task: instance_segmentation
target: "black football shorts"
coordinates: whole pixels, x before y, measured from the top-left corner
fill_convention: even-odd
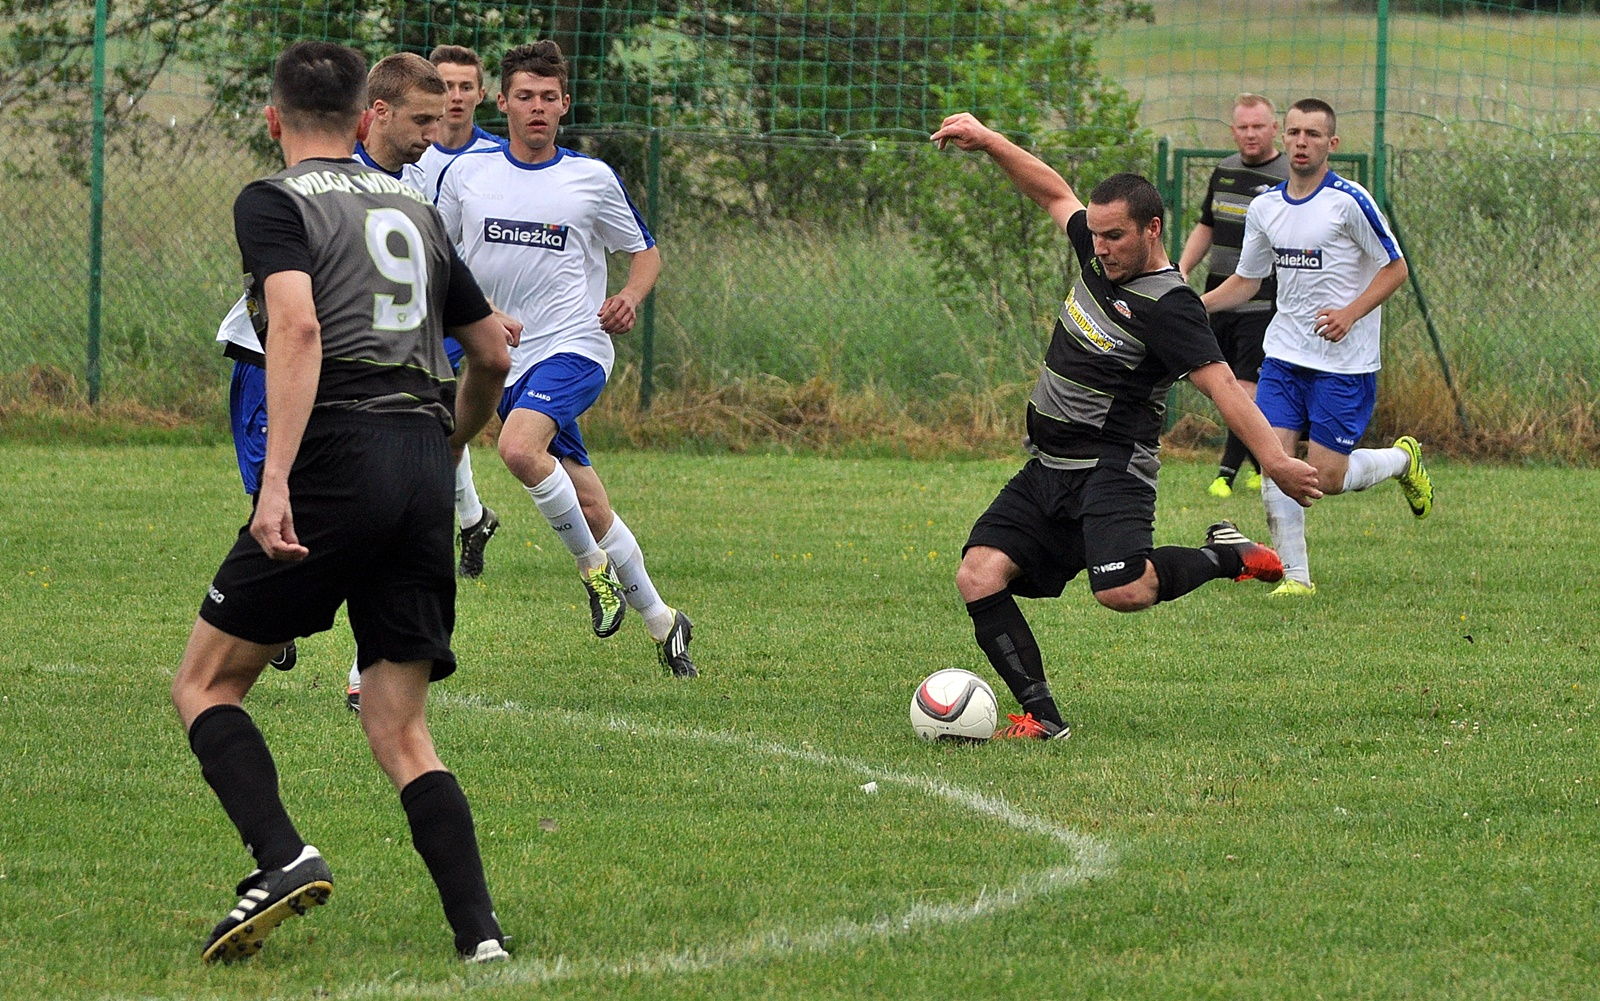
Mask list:
[[[1143,575],[1147,556],[1152,552],[1156,491],[1147,482],[1125,471],[1105,468],[1060,471],[1033,458],[1004,487],[974,525],[962,552],[975,546],[993,547],[1003,552],[1023,570],[1009,590],[1020,597],[1057,597],[1078,573],[1088,568],[1091,589],[1098,592],[1130,583]]]
[[[300,562],[271,561],[244,525],[212,582],[199,613],[204,620],[225,633],[253,642],[271,645],[331,628],[339,605],[345,604],[363,667],[380,659],[398,662],[432,661],[432,680],[448,676],[456,667],[450,644],[454,623],[454,475],[446,434],[436,418],[414,413],[330,412],[314,412],[289,478],[291,511],[297,537],[310,553]]]

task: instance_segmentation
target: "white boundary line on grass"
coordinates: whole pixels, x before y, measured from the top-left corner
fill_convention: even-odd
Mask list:
[[[1116,862],[1107,843],[1016,809],[1001,797],[975,792],[935,778],[876,767],[862,761],[736,733],[636,724],[621,718],[562,712],[571,722],[647,737],[713,744],[848,772],[879,783],[899,785],[945,801],[962,810],[1056,842],[1071,853],[1070,863],[1023,875],[1003,885],[982,888],[974,899],[937,903],[918,902],[896,914],[881,915],[867,922],[844,919],[801,930],[777,929],[758,935],[671,952],[643,953],[617,961],[526,958],[514,955],[511,961],[444,980],[424,983],[390,980],[365,983],[334,990],[325,996],[338,999],[447,997],[476,989],[518,985],[533,986],[580,979],[688,974],[711,971],[745,963],[828,951],[842,946],[912,934],[922,930],[961,924],[1015,908],[1040,897],[1110,875]],[[522,704],[437,693],[436,703],[495,712],[531,714]]]
[[[1020,811],[998,796],[977,793],[932,777],[887,770],[858,760],[735,733],[636,724],[618,717],[600,718],[592,714],[563,713],[575,723],[654,738],[714,744],[854,773],[872,781],[904,786],[945,801],[965,811],[999,821],[1018,830],[1052,840],[1070,850],[1072,862],[1022,876],[1002,886],[984,887],[973,900],[915,904],[896,914],[878,916],[870,921],[839,920],[806,930],[778,929],[759,935],[667,953],[639,954],[620,961],[519,958],[452,983],[373,983],[331,993],[337,999],[438,996],[480,986],[539,985],[568,980],[701,973],[753,961],[828,951],[837,947],[963,923],[1012,909],[1041,896],[1110,875],[1114,868],[1113,852],[1105,842]],[[492,711],[528,713],[526,708],[514,702],[493,703],[483,699],[446,695],[440,702]]]

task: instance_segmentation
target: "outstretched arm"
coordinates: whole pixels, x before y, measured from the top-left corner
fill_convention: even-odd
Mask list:
[[[1260,462],[1262,469],[1286,494],[1306,508],[1321,495],[1316,468],[1287,454],[1275,433],[1249,395],[1239,385],[1227,365],[1217,362],[1205,365],[1190,372],[1188,377],[1191,384],[1212,399],[1228,426]]]
[[[1233,309],[1251,299],[1259,290],[1262,280],[1245,278],[1235,273],[1226,279],[1220,285],[1201,296],[1201,300],[1208,314]]]
[[[1001,167],[1019,190],[1046,210],[1061,228],[1065,229],[1068,220],[1084,206],[1068,183],[1054,170],[1033,154],[1023,149],[1001,134],[989,128],[970,113],[963,112],[946,118],[939,129],[929,138],[942,150],[947,143],[953,143],[962,150],[985,152]]]
[[[1188,237],[1182,250],[1178,264],[1180,274],[1186,282],[1193,269],[1205,256],[1212,246],[1214,238],[1214,227],[1198,222]]]

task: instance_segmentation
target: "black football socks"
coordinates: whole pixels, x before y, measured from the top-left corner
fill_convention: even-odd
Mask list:
[[[967,603],[966,608],[973,621],[975,637],[980,648],[1023,709],[1037,719],[1060,725],[1063,721],[1046,681],[1040,651],[1030,628],[1010,592],[1002,591]]]
[[[504,942],[488,892],[470,807],[454,775],[446,770],[425,773],[407,784],[399,795],[410,826],[414,845],[437,885],[448,922],[454,931],[457,952],[470,953],[481,942],[492,939]]]
[[[1236,577],[1242,571],[1242,559],[1232,546],[1224,546],[1196,548],[1167,546],[1158,548],[1147,557],[1158,575],[1158,603],[1176,599],[1213,580]]]
[[[279,796],[278,776],[270,750],[250,715],[239,705],[216,705],[201,712],[191,724],[188,735],[191,748],[200,764],[203,774],[261,870],[278,869],[292,862],[305,846],[286,811]]]

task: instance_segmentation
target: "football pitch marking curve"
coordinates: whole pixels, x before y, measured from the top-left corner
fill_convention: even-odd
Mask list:
[[[912,934],[921,930],[956,925],[1012,909],[1039,897],[1111,875],[1115,862],[1110,846],[1100,840],[1021,811],[999,796],[975,792],[933,777],[878,767],[863,761],[751,736],[725,732],[637,723],[618,717],[584,713],[565,713],[572,723],[658,739],[713,744],[854,774],[882,785],[902,786],[946,802],[959,809],[1050,840],[1069,850],[1071,862],[1022,875],[1003,885],[982,888],[975,898],[939,903],[917,902],[895,914],[881,915],[869,921],[842,919],[803,929],[775,929],[762,934],[671,952],[638,954],[621,960],[520,957],[454,982],[456,990],[516,984],[534,986],[561,981],[700,973],[746,963],[828,951],[842,946]],[[451,989],[446,983],[387,983],[354,986],[331,994],[336,1000],[380,997],[429,997]],[[517,703],[448,695],[437,701],[489,711],[528,713]]]
[[[945,802],[958,809],[1055,842],[1070,852],[1070,862],[1021,875],[1002,885],[982,888],[974,898],[936,903],[917,902],[900,911],[863,921],[842,919],[799,929],[774,929],[764,933],[672,952],[642,953],[621,959],[543,959],[514,954],[511,961],[440,981],[416,982],[389,980],[346,986],[323,995],[335,999],[444,997],[475,989],[518,985],[535,986],[575,980],[677,975],[714,971],[750,962],[825,952],[842,946],[915,934],[921,931],[962,924],[1016,908],[1040,897],[1111,875],[1116,863],[1107,843],[1019,810],[999,796],[975,792],[930,776],[878,767],[860,760],[737,733],[636,723],[618,717],[581,713],[564,713],[571,723],[657,739],[712,744],[852,774],[879,784],[901,786]],[[430,701],[482,711],[529,715],[531,711],[515,702],[445,694]]]

